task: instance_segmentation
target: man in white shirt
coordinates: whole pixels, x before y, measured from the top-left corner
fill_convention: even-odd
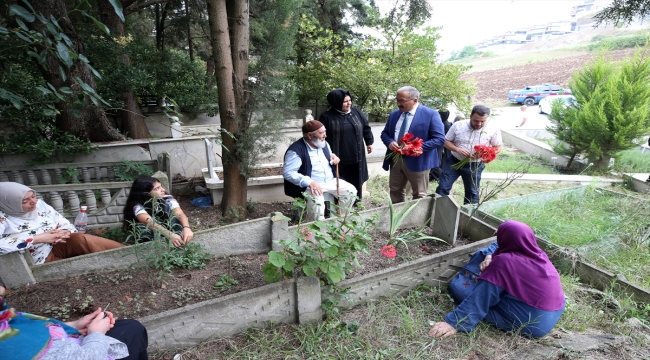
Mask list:
[[[447,196],[458,177],[462,178],[465,191],[464,204],[473,203],[478,203],[481,175],[485,166],[480,157],[474,159],[474,145],[486,145],[494,147],[497,154],[502,148],[502,140],[500,130],[493,126],[488,126],[490,109],[483,105],[475,105],[471,111],[470,120],[457,121],[453,124],[446,136],[445,148],[449,149],[451,153],[449,160],[444,164],[443,171],[436,193],[442,196]],[[470,158],[469,162],[457,170],[451,167],[465,159]]]
[[[285,154],[283,171],[285,194],[295,198],[303,198],[303,193],[307,193],[307,203],[310,219],[324,220],[324,193],[337,197],[337,179],[333,176],[332,166],[338,164],[340,160],[336,155],[332,153],[326,141],[326,129],[320,121],[312,120],[305,123],[302,128],[303,138],[298,140],[291,145]],[[339,205],[347,210],[356,198],[357,189],[352,185],[342,179],[338,181],[340,194]]]

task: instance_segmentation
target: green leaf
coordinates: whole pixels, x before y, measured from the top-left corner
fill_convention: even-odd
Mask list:
[[[46,88],[42,86],[37,86],[36,89],[40,90],[44,95],[51,94],[52,92],[51,90]]]
[[[95,96],[91,95],[89,95],[89,96],[91,100],[95,106],[99,106],[99,102]]]
[[[60,42],[58,42],[56,46],[57,50],[57,53],[59,58],[68,68],[72,66],[72,59],[70,55],[69,49],[64,43]]]
[[[285,264],[285,259],[283,254],[276,251],[270,251],[268,255],[269,257],[269,262],[278,268],[283,267]]]
[[[29,38],[20,32],[16,32],[15,35],[24,41],[31,44],[32,43],[33,43],[32,39]]]
[[[109,0],[109,1],[114,8],[115,12],[121,20],[123,22],[125,22],[125,19],[123,13],[123,8],[121,2],[118,0]]]
[[[10,15],[15,15],[19,16],[28,22],[32,23],[35,19],[34,15],[27,10],[21,6],[17,5],[14,4],[9,7],[10,11]]]
[[[98,79],[102,79],[102,78],[98,71],[91,66],[88,62],[88,60],[83,57],[82,61],[86,62],[86,65],[91,71]],[[80,59],[83,55],[79,55]],[[84,59],[86,60],[83,60]]]
[[[60,40],[60,33],[56,27],[54,25],[50,23],[46,23],[46,26],[49,32],[57,38],[57,40]]]
[[[67,80],[67,75],[65,71],[62,66],[59,65],[59,70],[61,77],[64,82]]]
[[[283,270],[288,271],[293,271],[295,267],[295,263],[291,260],[287,260],[283,266],[282,265]]]
[[[302,267],[303,272],[308,276],[315,276],[316,274],[316,269],[318,268],[319,264],[317,261],[312,258],[308,258],[304,263]]]
[[[327,275],[333,283],[337,283],[345,278],[345,274],[341,268],[337,266],[331,266]]]
[[[15,19],[15,20],[17,24],[18,24],[20,28],[27,32],[29,32],[29,28],[27,26],[23,21],[18,18]]]
[[[267,282],[273,283],[277,282],[281,280],[281,275],[279,272],[277,267],[270,263],[266,263],[262,268],[265,278]]]
[[[108,35],[110,35],[110,31],[108,27],[100,21],[98,20],[86,13],[83,13],[92,20],[97,26],[97,27]]]
[[[334,246],[331,246],[325,250],[325,254],[329,257],[331,258],[336,256],[337,255],[339,251],[338,247]]]
[[[9,33],[9,31],[7,30],[8,29],[2,26],[0,26],[0,35],[5,35]]]
[[[65,94],[72,95],[73,93],[74,92],[70,89],[72,88],[66,87],[62,87],[58,90],[61,92]]]
[[[82,81],[78,77],[79,82],[78,83],[82,88],[85,91],[91,94],[94,94],[95,92],[95,90],[89,85]]]

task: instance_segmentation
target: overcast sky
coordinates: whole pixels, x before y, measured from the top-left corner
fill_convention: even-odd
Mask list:
[[[453,51],[459,51],[465,46],[474,44],[482,40],[498,35],[507,31],[513,31],[519,28],[555,21],[571,19],[570,12],[572,6],[584,3],[582,0],[434,0],[428,0],[433,9],[433,15],[428,24],[432,26],[443,26],[440,32],[441,38],[438,42],[438,48],[444,53],[443,58],[447,57]],[[396,0],[375,0],[381,11],[388,9],[394,4]],[[595,0],[600,6],[608,4],[612,0]]]

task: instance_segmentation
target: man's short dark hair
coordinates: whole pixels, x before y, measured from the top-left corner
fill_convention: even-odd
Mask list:
[[[490,110],[487,106],[483,105],[476,105],[472,108],[470,116],[476,114],[480,116],[483,116],[490,115]]]

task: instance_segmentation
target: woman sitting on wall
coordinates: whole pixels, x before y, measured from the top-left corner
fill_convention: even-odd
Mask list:
[[[92,235],[78,233],[73,224],[42,200],[37,199],[35,191],[24,185],[13,182],[0,182],[0,235],[0,255],[22,250],[26,250],[31,253],[34,263],[38,264],[105,250],[117,248],[125,246],[117,242]]]
[[[124,210],[124,230],[133,232],[138,242],[147,242],[154,239],[154,231],[171,241],[175,247],[186,245],[193,237],[193,233],[189,225],[188,219],[175,199],[170,195],[166,195],[165,190],[157,179],[149,176],[142,176],[135,180],[130,191]]]
[[[445,316],[444,321],[436,323],[428,334],[433,337],[450,336],[458,331],[470,333],[482,319],[501,330],[518,332],[527,337],[541,337],[551,331],[564,311],[565,299],[562,289],[559,274],[544,251],[538,247],[534,233],[526,224],[510,220],[501,224],[497,231],[497,240],[498,248],[494,253],[491,260],[480,265],[482,272],[475,285],[471,281],[450,283],[450,292],[456,297],[464,297],[456,309]],[[474,287],[468,295],[462,288],[458,289],[452,287]]]
[[[0,353],[3,359],[23,360],[32,359],[48,360],[93,359],[97,360],[108,359],[143,360],[148,359],[147,351],[148,341],[146,330],[142,324],[135,320],[129,319],[116,321],[110,311],[102,312],[101,308],[75,321],[65,323],[58,320],[30,314],[17,311],[5,303],[4,295],[5,289],[0,286]]]

